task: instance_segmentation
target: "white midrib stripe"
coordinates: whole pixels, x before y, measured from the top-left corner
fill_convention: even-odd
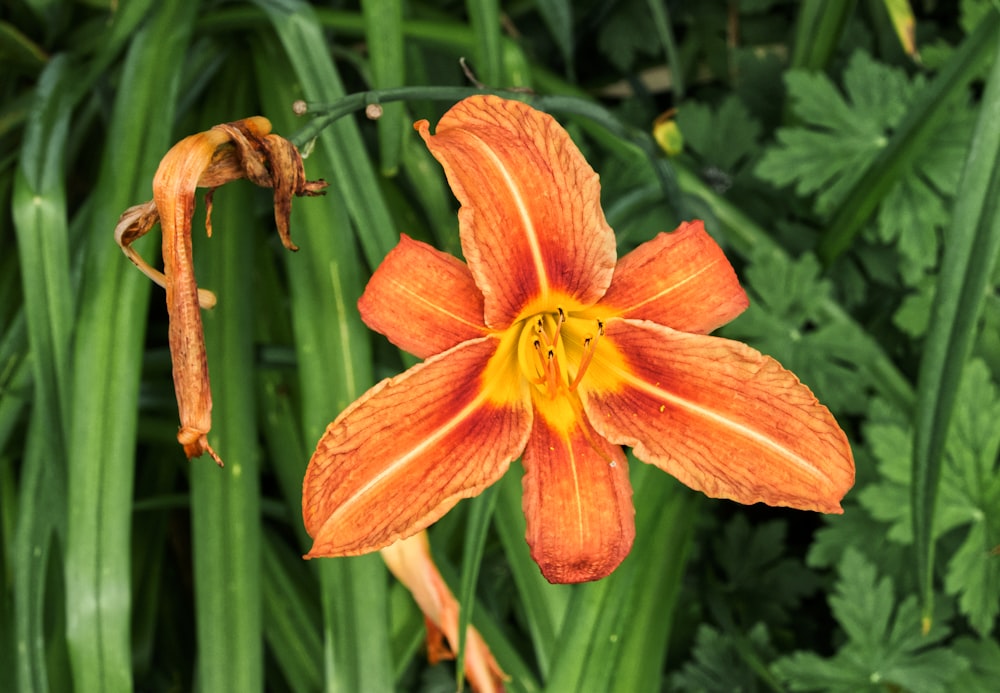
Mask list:
[[[769,438],[746,426],[723,416],[715,412],[688,401],[634,377],[631,373],[611,364],[611,368],[617,372],[623,381],[638,389],[660,398],[674,405],[720,424],[775,451],[791,461],[811,475],[817,478],[824,478],[816,466],[804,458]]]
[[[394,461],[364,485],[354,494],[338,506],[331,514],[324,524],[332,522],[349,511],[362,498],[371,490],[393,476],[429,448],[437,443],[460,424],[467,419],[470,414],[481,406],[488,397],[486,390],[481,390],[474,399],[455,415],[446,421],[430,435],[425,438],[416,446]]]
[[[525,236],[531,252],[541,295],[546,297],[549,293],[549,286],[537,233],[528,210],[524,202],[523,197],[514,177],[509,173],[503,162],[485,142],[475,134],[470,132],[469,136],[477,141],[479,147],[487,159],[494,164],[510,191],[524,226]]]
[[[408,295],[417,302],[425,305],[458,323],[472,327],[480,331],[484,329],[483,325],[478,324],[471,322],[448,310],[444,306],[429,300],[418,292],[414,291],[405,283],[393,281],[394,285],[400,292]]]
[[[623,313],[629,313],[638,309],[645,305],[662,298],[670,294],[696,279],[702,274],[718,264],[716,260],[711,263],[703,267],[696,272],[688,276],[684,279],[665,288],[652,296],[632,305],[627,307],[622,310]]]

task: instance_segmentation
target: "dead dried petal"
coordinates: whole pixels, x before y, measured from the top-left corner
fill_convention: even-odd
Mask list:
[[[181,426],[177,437],[189,459],[208,452],[221,466],[222,461],[208,443],[207,435],[211,427],[211,396],[200,309],[215,306],[215,295],[197,287],[194,274],[191,241],[191,224],[197,188],[208,188],[206,199],[206,232],[211,236],[211,195],[216,188],[233,180],[246,178],[257,185],[274,189],[275,219],[283,244],[292,251],[297,249],[291,240],[289,229],[292,195],[319,195],[326,186],[324,181],[307,182],[300,154],[292,143],[270,132],[271,126],[267,119],[259,116],[216,126],[210,130],[187,137],[176,144],[161,161],[153,183],[154,201],[132,207],[123,213],[115,230],[115,238],[125,254],[141,271],[166,290],[170,327],[170,341],[174,380]],[[149,265],[131,246],[158,223],[162,226],[164,271],[160,272]]]

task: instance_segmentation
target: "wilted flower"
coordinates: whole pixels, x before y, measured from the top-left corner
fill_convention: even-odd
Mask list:
[[[121,215],[114,236],[125,254],[152,280],[166,289],[169,318],[169,341],[173,365],[173,375],[181,424],[178,437],[189,459],[207,452],[221,465],[222,461],[206,440],[211,427],[211,395],[206,354],[199,306],[210,309],[215,303],[214,294],[197,288],[192,257],[191,225],[197,187],[206,188],[206,232],[211,235],[211,197],[216,187],[244,177],[260,186],[274,189],[275,219],[284,247],[297,250],[290,237],[289,222],[292,195],[318,195],[327,184],[323,181],[307,182],[300,154],[292,143],[270,132],[272,124],[265,118],[258,116],[215,126],[210,130],[186,137],[171,148],[161,161],[153,181],[154,200],[128,209]],[[132,243],[150,230],[159,221],[162,228],[163,273],[154,269],[131,247]]]

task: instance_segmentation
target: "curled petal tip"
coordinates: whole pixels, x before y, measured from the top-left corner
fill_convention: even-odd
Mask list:
[[[183,446],[185,453],[189,460],[200,456],[206,453],[214,460],[219,467],[223,467],[224,463],[220,457],[208,442],[206,432],[187,427],[182,427],[177,436],[178,442]]]

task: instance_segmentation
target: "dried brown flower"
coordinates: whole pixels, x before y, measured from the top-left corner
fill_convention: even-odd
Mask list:
[[[128,258],[152,280],[166,289],[173,375],[181,425],[177,436],[189,459],[207,452],[220,466],[223,462],[206,440],[211,427],[211,395],[200,309],[214,307],[215,295],[197,287],[192,258],[191,224],[197,188],[206,188],[206,232],[211,236],[212,194],[216,188],[243,177],[260,186],[274,189],[275,220],[283,245],[290,250],[298,250],[290,238],[289,223],[292,197],[321,195],[326,181],[307,181],[299,152],[291,142],[271,132],[271,123],[265,118],[258,116],[215,126],[211,129],[185,138],[173,146],[161,161],[153,181],[154,200],[125,210],[115,230],[116,240]],[[130,245],[148,232],[158,221],[162,228],[163,273],[153,269]]]

